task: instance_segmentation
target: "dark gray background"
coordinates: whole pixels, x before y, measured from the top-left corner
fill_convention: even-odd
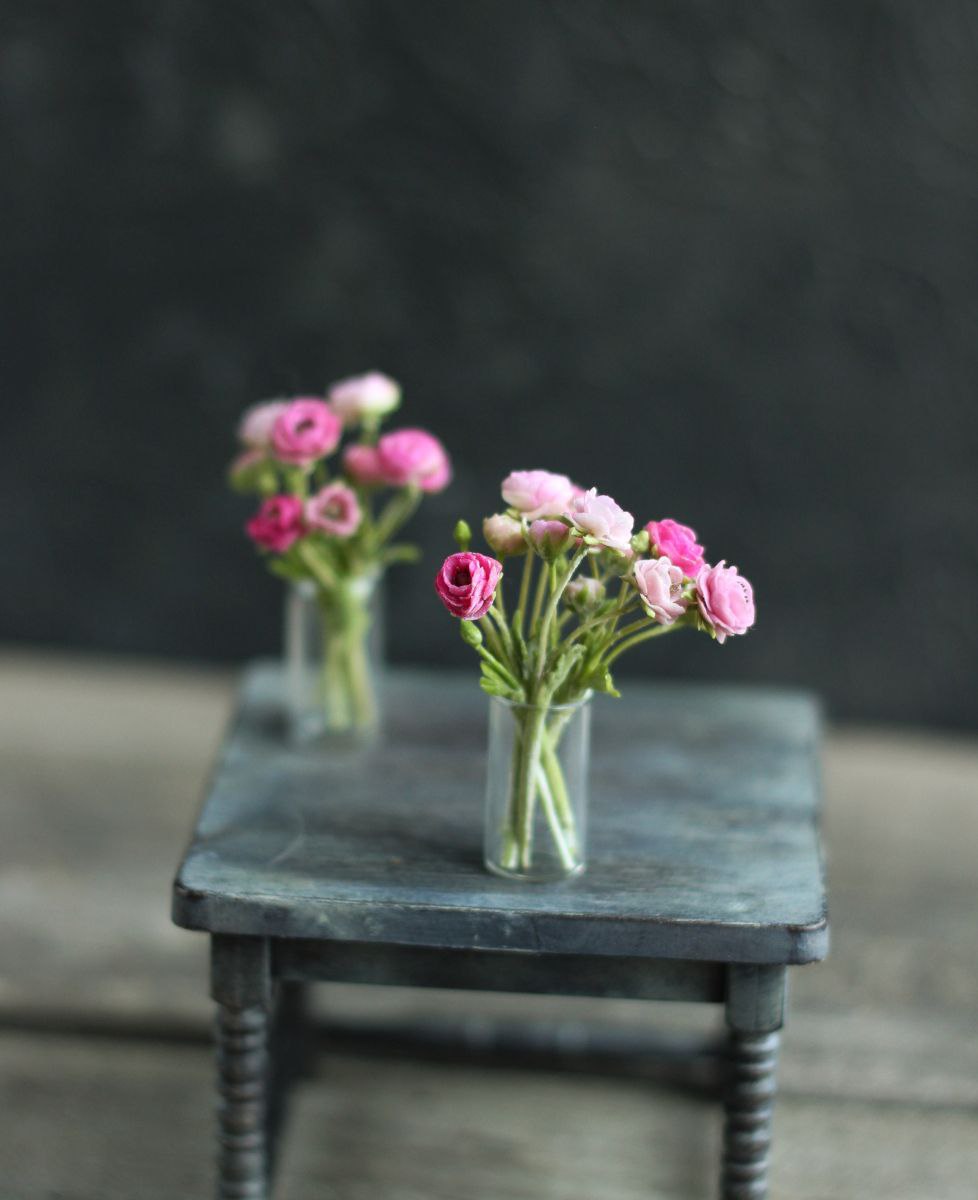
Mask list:
[[[758,629],[722,648],[686,634],[632,655],[632,671],[801,682],[822,689],[836,714],[972,727],[978,719],[975,503],[978,480],[978,11],[972,3],[773,3],[299,2],[202,4],[198,1],[34,3],[1,5],[0,344],[0,481],[5,513],[0,638],[107,650],[230,659],[276,648],[280,585],[264,575],[239,529],[249,506],[222,486],[234,419],[247,402],[376,366],[404,381],[407,421],[431,426],[454,453],[458,482],[414,523],[426,564],[392,577],[390,622],[395,659],[469,661],[429,585],[457,514],[475,518],[497,506],[497,482],[511,467],[548,466],[609,491],[643,520],[668,514],[696,525],[711,555],[736,561],[757,585]]]

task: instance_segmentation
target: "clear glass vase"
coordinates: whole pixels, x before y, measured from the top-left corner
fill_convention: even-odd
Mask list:
[[[368,738],[376,732],[380,719],[378,685],[383,644],[381,589],[378,574],[347,579],[328,590],[306,580],[290,585],[286,599],[284,642],[288,726],[291,739],[300,744],[333,737]]]
[[[503,877],[534,882],[554,881],[582,873],[586,862],[589,747],[591,697],[589,692],[573,704],[540,706],[514,703],[498,697],[490,698],[484,850],[487,869]]]

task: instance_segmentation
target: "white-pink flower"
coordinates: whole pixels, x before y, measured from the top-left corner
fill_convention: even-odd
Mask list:
[[[545,517],[559,517],[566,514],[573,495],[573,485],[567,476],[542,470],[523,470],[510,473],[502,483],[502,497],[510,507],[520,512],[528,522]]]
[[[662,625],[670,625],[687,610],[688,602],[682,595],[684,571],[664,556],[657,559],[640,559],[633,565],[633,575],[636,588],[649,615]]]
[[[506,514],[493,514],[483,520],[483,534],[486,541],[497,555],[514,556],[525,554],[527,548],[520,522]]]
[[[304,513],[306,525],[311,529],[320,531],[336,537],[347,538],[357,531],[362,518],[362,513],[355,493],[345,483],[335,482],[327,485],[306,501]]]
[[[352,377],[334,383],[329,389],[328,400],[334,412],[347,424],[352,424],[366,416],[381,416],[396,410],[401,401],[401,389],[397,382],[381,373],[374,371],[360,376]]]
[[[578,530],[594,539],[601,545],[625,554],[629,553],[634,521],[633,515],[625,511],[609,496],[598,494],[596,488],[592,488],[582,495],[573,498],[568,514]]]
[[[238,436],[243,444],[253,449],[266,450],[270,445],[273,426],[279,416],[288,406],[286,401],[268,401],[251,406],[244,414],[238,426]]]

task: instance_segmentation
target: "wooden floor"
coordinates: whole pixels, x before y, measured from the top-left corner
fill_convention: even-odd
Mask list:
[[[5,1200],[169,1200],[210,1196],[212,1104],[204,941],[169,925],[167,892],[228,708],[232,680],[226,674],[8,652],[0,656],[0,1090],[0,1196]],[[794,971],[791,1013],[785,1037],[773,1167],[774,1200],[976,1200],[978,1180],[978,741],[905,731],[844,729],[833,732],[826,751],[827,826],[833,947],[827,964]],[[704,1095],[655,1083],[639,1061],[623,1072],[584,1073],[377,1057],[345,1047],[321,1057],[315,1076],[299,1086],[282,1155],[279,1196],[297,1200],[696,1200],[713,1196],[719,1113]],[[477,1039],[487,1016],[528,1017],[572,1043],[588,1025],[614,1034],[634,1028],[698,1031],[715,1018],[703,1009],[331,988],[316,997],[330,1017],[365,1022],[414,1017],[458,1021]]]

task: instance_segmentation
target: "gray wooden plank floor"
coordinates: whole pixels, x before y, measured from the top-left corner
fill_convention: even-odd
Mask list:
[[[0,1050],[0,1195],[17,1200],[209,1196],[211,1084],[203,940],[171,927],[167,914],[169,881],[192,820],[229,704],[232,678],[225,673],[14,652],[0,653]],[[785,1200],[836,1200],[847,1197],[923,1200],[972,1200],[978,1191],[978,938],[978,741],[908,731],[846,728],[832,733],[826,751],[826,807],[833,948],[826,965],[796,970],[783,1060],[773,1173],[774,1195]],[[357,1057],[345,1052],[326,1057],[316,1077],[300,1085],[283,1154],[280,1194],[290,1200],[565,1198],[711,1197],[719,1114],[707,1100],[654,1087],[646,1081]],[[332,1014],[367,1020],[443,1014],[476,1022],[486,1014],[609,1026],[699,1029],[715,1020],[705,1009],[330,988],[317,995]]]

